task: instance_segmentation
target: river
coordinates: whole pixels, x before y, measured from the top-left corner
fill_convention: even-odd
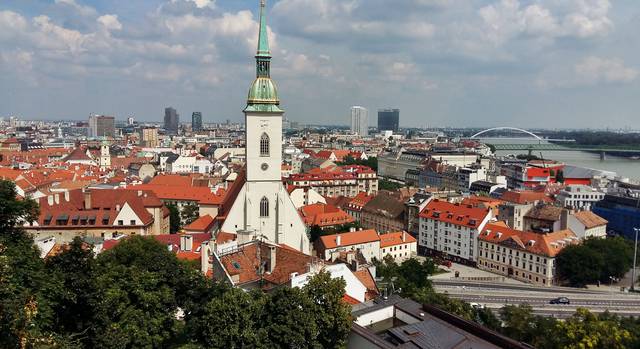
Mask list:
[[[607,154],[605,160],[601,160],[599,154],[579,151],[543,151],[542,156],[546,159],[556,160],[567,164],[582,167],[616,172],[618,175],[636,180],[640,180],[640,160],[611,156]],[[482,140],[488,143],[503,144],[538,144],[539,140],[529,139],[517,139],[484,138]],[[527,151],[497,151],[495,155],[504,156],[511,154],[527,154]],[[534,155],[540,156],[540,152],[534,152]]]

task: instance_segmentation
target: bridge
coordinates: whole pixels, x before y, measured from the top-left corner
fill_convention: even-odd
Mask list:
[[[565,146],[553,143],[527,144],[493,144],[489,142],[485,142],[485,144],[489,145],[496,151],[527,151],[530,156],[533,152],[544,151],[576,151],[595,152],[599,153],[602,160],[606,159],[606,154],[619,154],[636,155],[640,156],[640,148],[636,149],[632,149],[620,147],[592,146]]]
[[[546,139],[539,136],[530,131],[524,129],[512,127],[494,127],[478,132],[469,138],[474,139],[482,140],[485,144],[489,145],[496,151],[527,151],[530,156],[533,152],[546,151],[576,151],[595,152],[600,153],[600,157],[604,160],[607,153],[612,154],[640,155],[640,147],[634,148],[610,146],[568,145],[567,146],[558,144],[559,142],[566,143],[572,143],[576,140],[556,139]],[[538,141],[538,143],[520,144],[516,143],[507,144],[503,143],[494,143],[489,139],[478,136],[494,131],[501,131],[503,130],[514,131],[525,134],[532,137],[527,139],[533,139]],[[511,141],[516,138],[510,138]],[[503,137],[501,140],[505,140]]]
[[[544,139],[535,134],[529,131],[523,129],[512,127],[493,127],[495,128],[490,128],[479,132],[470,137],[472,138],[470,139],[478,138],[480,135],[494,131],[508,130],[512,131],[516,131],[522,133],[527,134],[538,140],[542,140]]]

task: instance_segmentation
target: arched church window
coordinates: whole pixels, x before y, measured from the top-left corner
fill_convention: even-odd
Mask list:
[[[269,215],[269,202],[267,198],[265,197],[263,197],[260,202],[260,217],[268,217]]]
[[[269,155],[270,141],[269,136],[265,133],[263,133],[260,139],[260,156],[263,157],[268,157]]]

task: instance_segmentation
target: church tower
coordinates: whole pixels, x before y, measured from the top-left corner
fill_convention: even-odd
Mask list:
[[[101,147],[100,158],[99,162],[101,171],[102,170],[106,170],[106,169],[111,167],[111,159],[109,147],[109,145],[106,141],[102,143]]]
[[[281,244],[285,244],[306,253],[311,252],[306,228],[284,186],[281,177],[282,151],[282,121],[284,112],[281,108],[276,86],[270,75],[271,55],[269,46],[265,12],[266,8],[265,0],[260,0],[258,45],[256,56],[256,77],[248,92],[247,105],[244,110],[246,130],[246,181],[234,201],[220,231],[237,233],[237,243],[244,243],[258,238]]]
[[[261,0],[260,7],[260,24],[258,44],[256,59],[256,77],[248,93],[247,106],[244,110],[245,115],[246,135],[247,181],[281,181],[282,143],[282,117],[284,112],[279,106],[280,102],[278,97],[277,88],[270,75],[271,55],[269,45],[265,14],[265,1]]]

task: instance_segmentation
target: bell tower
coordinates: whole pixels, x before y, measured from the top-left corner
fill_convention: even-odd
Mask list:
[[[245,116],[246,136],[247,181],[281,181],[282,148],[282,118],[284,111],[279,107],[280,103],[276,86],[270,75],[271,54],[269,46],[265,12],[265,0],[260,1],[260,22],[258,44],[256,56],[256,77],[251,86],[248,94],[247,105],[244,111]]]

